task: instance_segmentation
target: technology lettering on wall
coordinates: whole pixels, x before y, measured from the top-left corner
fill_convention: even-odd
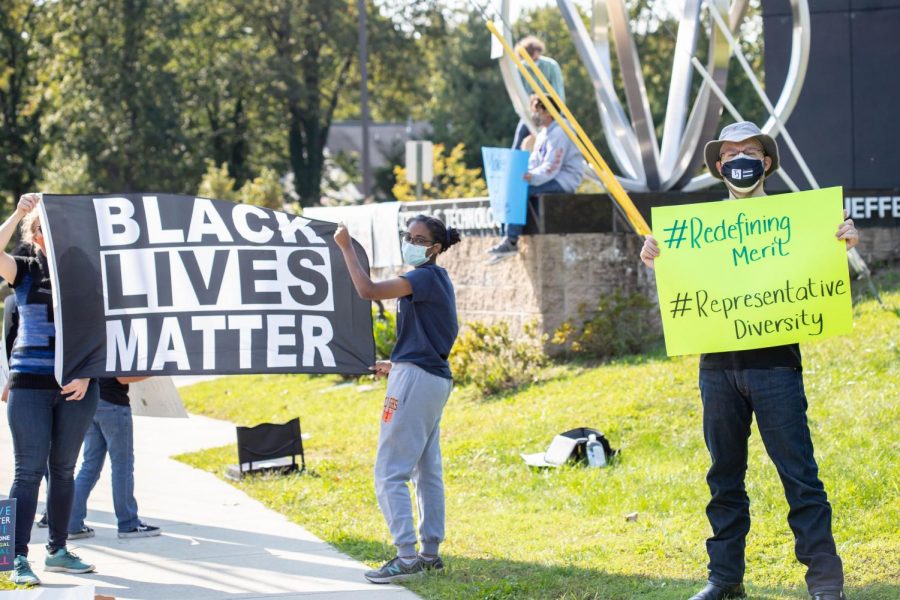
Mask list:
[[[495,219],[489,201],[485,199],[468,199],[463,200],[408,203],[410,207],[401,209],[398,219],[398,230],[402,232],[406,231],[406,223],[410,217],[420,214],[424,214],[441,219],[447,227],[453,227],[468,235],[498,235],[502,224]]]

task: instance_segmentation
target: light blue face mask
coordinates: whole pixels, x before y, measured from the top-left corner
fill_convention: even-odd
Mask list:
[[[417,267],[427,262],[430,258],[426,255],[428,247],[415,245],[404,240],[401,244],[401,251],[404,263],[412,266]]]

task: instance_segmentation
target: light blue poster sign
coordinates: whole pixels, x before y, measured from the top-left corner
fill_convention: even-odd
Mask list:
[[[16,499],[0,500],[0,571],[8,571],[13,569],[13,560],[15,556],[15,532],[16,510]]]
[[[494,219],[501,223],[522,225],[526,224],[528,182],[523,178],[528,168],[529,152],[504,148],[482,147],[484,170]]]

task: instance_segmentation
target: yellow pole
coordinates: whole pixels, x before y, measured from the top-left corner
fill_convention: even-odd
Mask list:
[[[650,233],[649,228],[641,215],[634,206],[629,196],[602,157],[597,149],[583,130],[577,120],[552,87],[547,79],[524,49],[520,48],[519,53],[560,108],[565,117],[573,126],[585,149],[593,160],[589,160],[604,184],[626,214],[636,231],[640,234],[645,235]]]
[[[650,228],[600,154],[583,130],[578,122],[527,53],[521,48],[520,53],[540,80],[546,90],[552,95],[553,99],[565,114],[566,119],[556,110],[534,78],[493,23],[488,22],[487,26],[493,35],[497,37],[528,83],[535,91],[544,106],[594,170],[614,199],[622,209],[633,228],[639,235],[647,235],[651,233]],[[570,122],[577,132],[577,134],[569,127]]]

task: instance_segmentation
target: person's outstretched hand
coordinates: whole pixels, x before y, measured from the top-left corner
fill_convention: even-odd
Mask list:
[[[352,239],[346,227],[343,223],[339,223],[333,237],[336,243],[342,250],[352,248]]]
[[[654,262],[660,253],[659,248],[655,239],[652,235],[647,235],[643,246],[640,253],[640,257],[643,263],[650,269],[654,269]]]
[[[845,209],[844,212],[845,221],[840,226],[836,234],[837,239],[846,241],[846,249],[849,250],[858,244],[859,240],[859,234],[852,219],[849,219],[849,211]]]

